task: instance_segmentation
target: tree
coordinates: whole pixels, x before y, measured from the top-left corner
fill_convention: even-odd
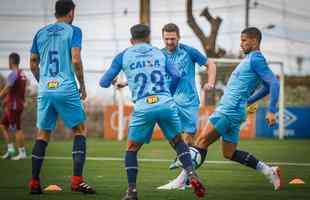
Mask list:
[[[223,20],[219,17],[213,17],[210,13],[208,7],[204,8],[200,15],[200,16],[205,17],[208,22],[210,23],[211,29],[211,30],[208,36],[207,37],[197,23],[193,15],[192,10],[192,0],[187,0],[186,2],[187,22],[188,24],[194,32],[199,39],[201,43],[206,54],[210,57],[214,57],[216,58],[224,56],[226,52],[224,49],[220,48],[216,49],[216,41],[218,33],[219,28]]]
[[[145,24],[150,26],[150,0],[140,0],[140,22],[141,24]]]

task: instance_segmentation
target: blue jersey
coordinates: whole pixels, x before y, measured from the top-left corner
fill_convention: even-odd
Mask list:
[[[203,65],[207,65],[207,58],[203,55],[196,49],[189,46],[183,44],[179,44],[174,52],[170,53],[165,48],[161,50],[171,61],[175,65],[179,71],[181,75],[181,79],[173,96],[176,103],[179,105],[187,107],[188,106],[199,106],[199,98],[198,93],[196,88],[195,75],[195,64]]]
[[[72,48],[81,48],[82,34],[80,28],[74,26],[63,22],[58,22],[60,23],[51,24],[44,27],[38,31],[33,40],[32,48],[31,49],[31,53],[39,55],[40,61],[40,71],[39,90],[39,94],[47,93],[52,92],[56,94],[64,94],[64,95],[78,92],[77,85],[75,79],[74,68],[72,64],[71,51]]]
[[[146,43],[137,44],[129,48],[117,55],[113,61],[111,66],[101,79],[99,84],[103,87],[109,87],[113,80],[118,74],[122,69],[126,76],[128,82],[129,88],[132,94],[132,99],[134,103],[139,100],[154,95],[159,95],[166,96],[171,98],[170,90],[175,90],[176,85],[178,81],[179,77],[178,71],[172,66],[168,66],[170,65],[165,55],[158,49]],[[172,85],[169,84],[168,77],[172,76],[174,81]]]
[[[273,73],[270,69],[264,57],[260,51],[253,51],[247,55],[231,74],[223,95],[216,110],[221,113],[226,115],[232,119],[239,121],[243,121],[246,117],[246,113],[245,108],[248,102],[248,100],[257,88],[262,84],[263,84],[265,88],[270,88],[271,94],[269,110],[271,112],[276,112],[276,105],[278,100],[279,92],[279,84],[277,79]]]

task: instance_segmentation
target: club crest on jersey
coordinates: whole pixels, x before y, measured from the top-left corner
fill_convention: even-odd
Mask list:
[[[158,96],[156,96],[152,95],[154,96],[149,96],[146,98],[146,102],[149,104],[153,104],[158,102],[159,100]]]
[[[48,89],[54,89],[58,88],[59,84],[60,83],[56,80],[50,80],[52,81],[48,81],[47,85]]]

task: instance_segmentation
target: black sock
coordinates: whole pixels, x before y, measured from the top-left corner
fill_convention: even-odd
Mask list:
[[[39,180],[39,176],[41,169],[45,154],[46,148],[48,143],[46,141],[42,140],[36,140],[35,144],[32,151],[32,178],[38,180]]]
[[[82,176],[83,170],[84,165],[86,156],[86,140],[85,136],[80,135],[76,135],[74,139],[73,146],[72,156],[73,158],[73,175],[76,176]]]
[[[235,161],[243,165],[247,166],[251,168],[256,169],[256,167],[259,161],[252,155],[249,153],[244,151],[238,150],[236,150],[233,155],[231,159],[233,161]]]
[[[138,168],[137,153],[136,151],[126,151],[125,158],[125,168],[127,173],[128,185],[128,189],[130,190],[135,189],[136,185],[136,181],[138,172]]]
[[[192,162],[191,157],[188,146],[182,141],[179,141],[179,142],[175,144],[175,149],[177,153],[178,158],[182,164],[184,169],[188,172],[191,171],[193,171],[193,166]]]

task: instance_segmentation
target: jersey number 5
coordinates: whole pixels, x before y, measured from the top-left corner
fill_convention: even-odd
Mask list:
[[[58,51],[49,51],[48,54],[48,59],[49,67],[48,69],[50,76],[55,77],[59,72],[59,64],[58,55]]]

